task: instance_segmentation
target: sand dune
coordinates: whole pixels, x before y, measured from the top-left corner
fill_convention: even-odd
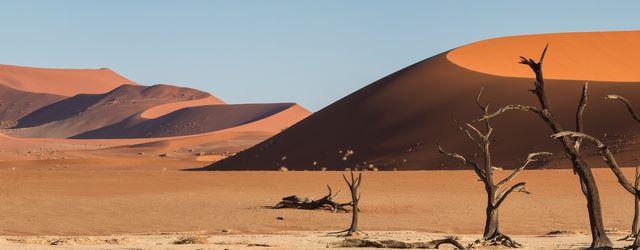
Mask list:
[[[73,138],[136,138],[163,137],[189,135],[205,133],[229,128],[242,125],[264,119],[275,114],[283,111],[295,105],[291,103],[284,103],[280,104],[249,104],[227,105],[209,105],[183,108],[159,117],[152,119],[146,119],[139,116],[133,116],[121,122],[73,136]]]
[[[51,137],[64,138],[69,137],[116,123],[121,121],[128,117],[152,107],[163,104],[204,98],[211,95],[204,92],[192,89],[175,87],[166,85],[156,85],[148,87],[136,85],[123,85],[104,94],[83,94],[74,96],[40,109],[24,117],[18,121],[18,127],[6,132],[12,136],[25,137]]]
[[[580,41],[592,35],[595,42],[608,49],[598,57],[609,57],[609,61],[621,60],[620,65],[627,63],[626,59],[619,59],[639,52],[635,46],[617,46],[621,35],[636,36],[639,32],[620,33],[616,32],[555,34],[536,36],[511,37],[509,46],[500,46],[501,39],[487,40],[476,44],[490,44],[492,48],[505,48],[508,52],[491,59],[523,71],[522,77],[507,77],[470,70],[449,60],[451,54],[466,54],[455,49],[417,63],[377,81],[319,111],[272,138],[232,157],[216,163],[206,169],[215,170],[234,170],[239,169],[272,170],[282,166],[298,170],[306,169],[311,170],[326,167],[330,169],[342,169],[356,165],[372,164],[379,169],[387,170],[400,169],[454,169],[460,167],[437,153],[435,145],[440,141],[450,150],[472,155],[476,153],[475,149],[457,129],[451,117],[461,121],[469,121],[479,116],[474,97],[482,86],[486,87],[483,100],[488,100],[493,108],[513,103],[536,105],[535,97],[530,94],[531,85],[526,66],[516,63],[520,54],[530,56],[538,55],[544,46],[532,41],[550,40],[550,48],[545,63],[551,65],[554,58],[566,63],[574,55],[583,53],[596,54],[602,52],[593,47],[571,46],[562,47],[560,42],[567,36],[574,36]],[[622,79],[612,75],[610,79],[603,79],[608,73],[598,73],[601,81],[591,82],[589,106],[585,115],[587,132],[605,139],[621,149],[623,163],[629,163],[633,158],[635,147],[626,145],[636,143],[627,134],[638,131],[638,126],[619,104],[603,100],[604,95],[611,93],[623,94],[633,102],[640,104],[640,84],[633,82],[618,83],[619,80],[635,80],[631,77]],[[494,121],[495,126],[494,159],[499,166],[511,167],[523,160],[528,152],[544,150],[557,153],[559,148],[549,137],[549,130],[537,117],[523,113],[510,113]],[[548,80],[547,85],[550,100],[558,118],[569,129],[573,129],[575,113],[581,86],[584,82],[580,80]],[[575,64],[567,64],[567,77],[578,77],[582,72],[572,68]],[[350,149],[356,152],[347,163],[341,160],[345,152]],[[474,52],[488,57],[495,55],[494,50]],[[551,163],[545,167],[556,167],[558,163]],[[586,74],[585,79],[596,77]],[[480,57],[468,56],[469,60]],[[549,66],[550,70],[559,66]],[[465,45],[460,50],[467,50]]]
[[[152,141],[139,142],[135,144],[129,143],[130,145],[104,150],[107,151],[127,151],[144,149],[151,152],[187,150],[193,152],[204,152],[220,154],[226,152],[237,152],[261,142],[278,133],[287,127],[309,116],[310,112],[304,108],[298,105],[292,105],[285,109],[262,119],[221,130],[207,133],[188,136],[182,136],[166,138],[156,138]],[[122,140],[134,140],[132,139],[119,139]],[[134,139],[137,140],[146,140],[144,139]]]
[[[548,55],[544,65],[545,77],[549,79],[581,80],[626,82],[640,82],[640,50],[637,45],[640,41],[640,31],[621,31],[619,32],[595,32],[573,33],[542,34],[506,37],[484,40],[457,48],[447,54],[447,59],[460,66],[468,69],[488,74],[513,77],[530,77],[531,73],[526,67],[516,64],[519,56],[538,58],[541,49],[548,43],[551,51]]]
[[[72,96],[78,94],[97,94],[109,91],[123,84],[135,84],[134,82],[122,76],[107,68],[97,69],[57,69],[29,67],[6,65],[0,65],[0,84],[16,89],[29,92],[40,93],[46,93],[65,96]]]
[[[213,96],[209,96],[201,99],[170,103],[164,104],[153,107],[146,110],[140,114],[141,118],[151,119],[159,117],[170,113],[183,108],[201,106],[210,105],[225,104],[223,101]]]
[[[36,110],[65,98],[63,96],[41,93],[35,93],[18,90],[0,84],[0,121],[3,125],[1,127],[13,126],[18,120]]]

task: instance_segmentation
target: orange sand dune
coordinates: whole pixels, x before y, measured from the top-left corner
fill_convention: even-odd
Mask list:
[[[150,142],[144,142],[125,147],[128,148],[152,148],[168,150],[174,150],[180,148],[184,148],[199,149],[199,151],[215,151],[220,152],[222,147],[226,151],[230,151],[235,152],[256,144],[276,134],[310,115],[309,111],[298,105],[292,105],[284,110],[267,117],[252,122],[218,131],[189,136],[180,136],[160,139]]]
[[[0,84],[19,90],[38,93],[46,93],[65,96],[71,96],[82,93],[89,94],[95,94],[104,93],[113,89],[123,84],[135,84],[134,82],[122,76],[107,68],[97,69],[62,69],[40,68],[6,65],[0,65]]]
[[[20,119],[17,128],[6,132],[13,136],[22,137],[56,137],[60,138],[69,137],[119,122],[133,115],[158,105],[205,98],[211,96],[210,94],[189,88],[182,88],[165,85],[156,85],[148,87],[137,85],[123,85],[113,90],[103,94],[83,94],[74,96],[40,109]]]
[[[461,121],[470,121],[479,117],[480,113],[475,103],[476,93],[484,86],[485,91],[482,99],[495,108],[508,104],[536,105],[536,99],[528,90],[532,88],[526,65],[517,64],[518,55],[533,56],[541,52],[544,43],[540,46],[533,37],[547,37],[554,41],[563,41],[568,36],[574,36],[578,40],[594,40],[592,47],[583,48],[576,44],[576,49],[594,54],[600,53],[594,44],[607,49],[607,53],[601,53],[600,57],[606,57],[610,61],[621,61],[618,66],[631,62],[624,58],[632,53],[630,47],[619,47],[620,36],[639,34],[636,32],[554,34],[505,38],[528,46],[511,48],[501,43],[502,39],[493,39],[477,43],[494,49],[475,52],[480,56],[491,57],[499,47],[508,51],[492,59],[502,64],[518,68],[526,78],[507,77],[470,70],[450,61],[451,54],[463,54],[456,49],[424,60],[381,79],[351,94],[306,118],[279,134],[253,147],[205,168],[211,170],[274,170],[281,166],[298,170],[317,170],[323,167],[339,170],[357,165],[372,165],[381,170],[444,169],[460,169],[457,164],[437,153],[436,144],[441,143],[449,150],[463,153],[471,158],[478,151],[458,130],[452,118]],[[591,83],[589,105],[585,113],[586,131],[611,143],[617,147],[622,164],[630,164],[640,150],[633,135],[640,132],[640,128],[618,103],[604,100],[604,95],[613,93],[624,95],[634,103],[640,106],[640,83],[618,83],[615,75],[607,81],[596,81]],[[494,120],[494,158],[498,166],[512,167],[520,163],[530,151],[550,151],[561,157],[558,145],[549,138],[549,130],[543,122],[530,113],[512,112]],[[583,80],[547,80],[547,91],[556,116],[568,129],[573,129],[576,108]],[[545,70],[556,66],[550,66],[554,60],[568,60],[565,55],[575,53],[552,42],[545,63]],[[341,160],[347,150],[356,152],[346,161]],[[549,168],[567,166],[554,161],[544,167]],[[567,66],[567,72],[573,72],[572,66]],[[637,70],[626,74],[637,74]],[[631,66],[623,69],[631,70]]]
[[[550,51],[544,64],[545,76],[549,79],[584,80],[601,81],[640,82],[640,46],[640,31],[621,31],[619,32],[594,32],[546,34],[504,37],[485,40],[460,47],[447,54],[447,59],[460,66],[468,69],[488,74],[513,77],[530,77],[531,73],[527,68],[515,63],[520,56],[539,58],[540,52],[548,43]]]
[[[35,138],[16,138],[0,133],[0,160],[57,159],[69,159],[101,157],[127,158],[132,157],[140,158],[139,152],[149,153],[149,157],[157,157],[157,154],[171,152],[172,158],[187,159],[203,158],[208,161],[218,160],[224,152],[232,153],[240,151],[256,144],[274,135],[289,126],[307,117],[311,113],[298,105],[293,105],[281,111],[264,118],[238,126],[217,131],[193,135],[153,138],[96,139]],[[200,151],[208,154],[200,156]]]
[[[210,105],[225,104],[223,101],[213,96],[209,96],[201,99],[185,101],[181,102],[169,103],[156,106],[146,110],[140,114],[141,118],[149,119],[153,119],[165,115],[183,108],[201,106]]]
[[[261,120],[266,119],[295,105],[291,103],[278,103],[274,104],[248,104],[226,105],[209,105],[183,108],[178,110],[154,119],[145,119],[138,116],[133,116],[120,122],[114,124],[73,136],[73,138],[136,138],[163,137],[200,134],[234,127]],[[296,122],[290,119],[285,122],[291,124]],[[287,125],[279,124],[280,129]]]

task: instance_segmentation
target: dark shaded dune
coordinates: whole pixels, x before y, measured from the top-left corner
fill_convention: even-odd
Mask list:
[[[36,110],[65,98],[65,97],[56,95],[41,93],[35,93],[18,90],[0,84],[0,124],[7,125],[13,124],[24,116]]]
[[[296,170],[325,168],[339,170],[355,165],[372,164],[381,170],[460,169],[457,165],[437,153],[436,144],[441,142],[445,148],[471,156],[477,151],[458,130],[452,118],[462,121],[468,121],[479,117],[479,110],[475,104],[475,97],[481,87],[485,87],[484,99],[494,108],[513,103],[519,104],[537,105],[535,97],[528,91],[531,87],[530,79],[496,76],[476,72],[457,66],[446,59],[446,52],[408,67],[375,82],[315,113],[279,134],[234,156],[213,164],[205,169],[210,170],[276,170],[280,165]],[[511,112],[494,121],[495,130],[494,159],[498,166],[510,167],[524,159],[528,152],[544,150],[558,153],[559,147],[549,136],[550,131],[543,122],[529,113]],[[604,95],[612,93],[623,94],[635,103],[640,104],[640,85],[636,83],[591,82],[589,105],[585,114],[587,132],[614,141],[630,140],[627,134],[635,134],[638,127],[619,104],[604,100]],[[557,118],[569,129],[574,129],[575,111],[583,81],[563,80],[547,80],[548,94]],[[346,162],[342,161],[340,151],[354,150],[355,154]],[[623,163],[629,163],[633,155],[632,151],[624,151]]]
[[[22,137],[51,137],[64,138],[90,131],[122,121],[126,118],[150,108],[162,104],[193,100],[209,97],[208,93],[188,88],[182,88],[165,85],[155,85],[150,87],[135,85],[122,85],[104,94],[80,94],[41,108],[20,119],[17,127],[7,132],[13,136]]]
[[[163,137],[190,135],[206,133],[238,126],[266,118],[293,106],[293,103],[277,103],[275,104],[248,104],[226,105],[210,105],[184,108],[159,117],[154,119],[145,119],[136,115],[117,123],[101,128],[83,133],[72,137],[85,139],[92,138],[140,138]]]

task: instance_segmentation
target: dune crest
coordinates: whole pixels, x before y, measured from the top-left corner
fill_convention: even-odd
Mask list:
[[[476,43],[486,47],[486,51],[472,45],[477,57],[467,57],[469,63],[490,58],[498,65],[507,65],[522,77],[509,77],[468,69],[451,60],[451,54],[472,55],[461,52],[466,46],[425,59],[372,83],[313,114],[273,137],[244,151],[206,167],[207,170],[276,170],[281,166],[298,170],[342,170],[356,166],[374,167],[381,170],[414,170],[459,169],[463,167],[438,153],[436,144],[445,142],[448,150],[472,155],[478,151],[459,130],[453,119],[464,122],[476,119],[481,115],[475,103],[477,92],[484,87],[483,101],[488,102],[493,109],[509,104],[537,105],[535,97],[531,93],[531,74],[527,66],[516,63],[519,55],[537,57],[544,47],[541,39],[557,36],[550,34],[492,39]],[[589,105],[585,114],[586,132],[621,145],[624,149],[618,159],[623,164],[631,162],[640,148],[630,141],[635,139],[627,135],[638,133],[638,126],[618,104],[604,100],[604,94],[623,93],[632,103],[640,103],[640,82],[631,82],[639,71],[634,70],[640,63],[628,61],[631,48],[613,48],[629,37],[639,37],[640,32],[595,32],[601,47],[595,46],[596,42],[579,50],[587,54],[597,54],[605,60],[620,65],[630,64],[620,78],[614,76],[606,81],[592,81],[589,90]],[[550,139],[547,127],[536,117],[528,113],[512,112],[493,120],[494,130],[493,156],[499,166],[509,168],[518,165],[532,151],[558,152],[558,144]],[[557,119],[568,129],[572,129],[583,80],[577,78],[569,80],[547,79],[546,88]],[[583,33],[560,34],[565,44],[554,41],[545,60],[545,68],[563,69],[555,60],[568,64],[570,60],[583,60],[564,53],[562,47],[571,45],[571,41],[580,41],[587,34]],[[580,61],[566,66],[567,72],[556,77],[575,77],[583,72],[572,66],[592,63]],[[355,152],[346,163],[341,158],[347,149]],[[568,166],[559,162],[551,162],[543,167],[548,168]],[[603,79],[608,74],[593,72],[591,76]],[[513,43],[514,48],[507,48],[503,41]],[[506,52],[497,53],[502,47]]]
[[[78,94],[97,94],[109,91],[123,84],[137,84],[107,68],[97,69],[64,69],[42,68],[20,66],[4,65],[0,65],[0,84],[16,89],[29,92],[40,93],[45,93],[64,96],[72,96]]]
[[[545,77],[549,79],[626,82],[640,82],[640,46],[640,31],[620,31],[618,32],[588,32],[541,34],[495,38],[481,41],[462,46],[453,50],[447,54],[447,59],[459,66],[475,71],[494,75],[512,77],[532,77],[529,69],[518,64],[519,56],[538,58],[540,52],[548,42],[549,52],[544,63]]]

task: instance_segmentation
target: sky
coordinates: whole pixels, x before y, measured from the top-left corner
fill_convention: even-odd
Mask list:
[[[640,1],[620,1],[607,5],[605,1],[308,1],[301,0],[281,1],[158,1],[61,1],[0,1],[0,64],[62,68],[110,68],[130,79],[144,85],[164,83],[195,88],[209,92],[229,103],[295,102],[311,110],[316,111],[380,78],[419,61],[464,44],[493,37],[522,34],[577,31],[623,30],[640,29]]]

